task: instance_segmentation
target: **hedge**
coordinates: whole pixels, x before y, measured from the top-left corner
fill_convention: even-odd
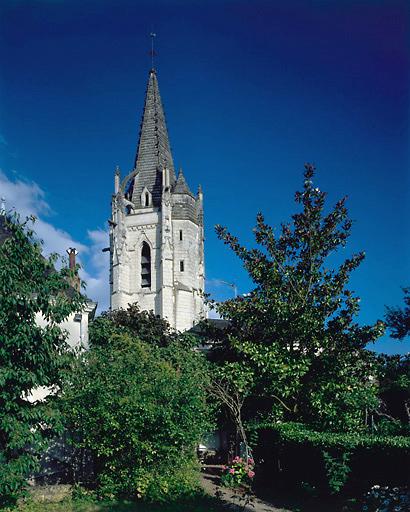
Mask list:
[[[410,484],[410,437],[400,436],[384,436],[359,433],[338,433],[314,431],[302,424],[295,423],[260,424],[254,432],[256,443],[254,451],[255,457],[259,464],[259,479],[270,485],[300,486],[321,494],[326,493],[335,494],[340,492],[351,493],[361,492],[376,484],[397,486]]]

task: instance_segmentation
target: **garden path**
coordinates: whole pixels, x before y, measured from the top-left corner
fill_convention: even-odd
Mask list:
[[[212,496],[217,496],[223,502],[228,505],[230,505],[233,511],[242,512],[292,512],[290,509],[278,508],[267,502],[253,496],[248,503],[246,497],[239,493],[223,487],[219,483],[219,475],[221,470],[221,466],[205,465],[202,470],[201,479],[201,483],[206,493]]]

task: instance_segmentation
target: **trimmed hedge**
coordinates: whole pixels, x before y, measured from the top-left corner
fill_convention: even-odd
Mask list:
[[[410,437],[400,436],[384,436],[359,433],[335,433],[314,431],[302,424],[294,423],[260,424],[256,431],[256,445],[254,453],[259,466],[257,473],[259,480],[272,485],[278,484],[286,486],[305,488],[320,494],[335,494],[340,492],[353,493],[361,492],[376,484],[397,486],[410,484]]]

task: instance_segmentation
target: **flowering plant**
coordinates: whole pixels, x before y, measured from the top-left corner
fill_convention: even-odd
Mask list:
[[[393,488],[387,486],[383,487],[375,484],[365,496],[362,511],[365,512],[404,512],[410,510],[410,494],[407,489],[395,487]]]
[[[226,487],[235,488],[247,486],[250,486],[255,475],[254,468],[254,461],[252,458],[244,459],[238,456],[233,459],[231,464],[227,466],[223,466],[223,472],[221,478],[221,484]]]

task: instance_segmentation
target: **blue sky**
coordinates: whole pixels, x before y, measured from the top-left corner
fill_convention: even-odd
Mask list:
[[[0,194],[23,213],[34,211],[40,218],[38,229],[48,248],[62,252],[71,242],[79,247],[89,294],[106,306],[108,298],[107,254],[99,251],[107,244],[104,231],[109,214],[114,168],[118,163],[124,174],[132,167],[149,67],[149,32],[156,31],[156,65],[176,166],[181,166],[193,191],[201,183],[205,194],[207,288],[219,300],[232,295],[232,290],[218,281],[236,282],[240,293],[249,291],[251,284],[236,257],[215,237],[213,225],[223,223],[246,244],[252,244],[252,229],[257,211],[262,211],[270,224],[278,226],[295,212],[294,191],[301,188],[304,161],[314,162],[317,167],[316,185],[329,193],[329,206],[346,193],[351,216],[356,222],[345,254],[365,249],[367,257],[352,279],[351,287],[362,298],[360,322],[372,322],[384,315],[386,305],[402,304],[401,286],[410,285],[409,214],[409,7],[406,1],[214,1],[2,0],[0,10]],[[385,337],[375,349],[390,352],[408,352],[410,341],[398,343]]]

